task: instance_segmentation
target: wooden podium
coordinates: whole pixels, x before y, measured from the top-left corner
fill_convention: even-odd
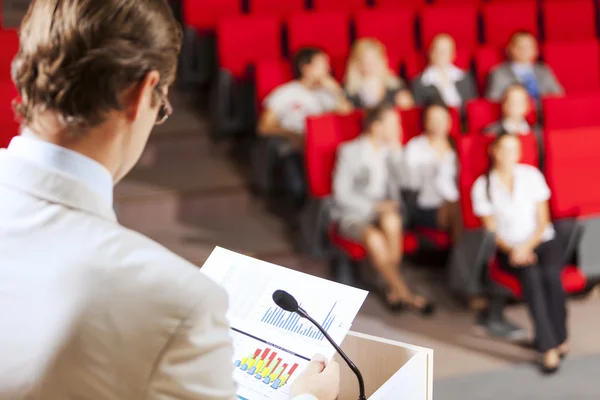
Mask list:
[[[365,382],[366,397],[370,400],[432,400],[433,362],[433,350],[349,331],[341,347],[360,370]],[[339,400],[357,400],[359,391],[356,377],[338,354],[335,359],[340,363],[340,391]]]

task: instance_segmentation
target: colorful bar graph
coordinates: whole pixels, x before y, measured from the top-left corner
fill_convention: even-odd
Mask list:
[[[265,313],[260,321],[294,333],[296,333],[309,338],[321,341],[324,339],[324,335],[316,328],[308,324],[300,323],[300,316],[294,313],[289,313],[278,307],[270,307]],[[321,324],[326,332],[331,327],[335,319],[334,310],[338,302],[335,302],[329,312]]]
[[[288,369],[290,364],[283,361],[282,357],[277,357],[277,353],[271,349],[266,348],[264,349],[258,349],[253,353],[234,362],[234,366],[245,372],[246,370],[249,375],[253,375],[256,379],[260,380],[265,384],[276,390],[283,386],[287,383],[298,366],[295,362],[292,367]]]

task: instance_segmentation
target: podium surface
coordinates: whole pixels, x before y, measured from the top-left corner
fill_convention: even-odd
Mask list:
[[[360,370],[364,378],[366,394],[369,400],[432,400],[433,372],[433,350],[354,332],[349,332],[341,346],[346,353],[354,362]],[[336,359],[340,364],[340,391],[339,400],[356,400],[359,394],[357,378],[337,354]]]

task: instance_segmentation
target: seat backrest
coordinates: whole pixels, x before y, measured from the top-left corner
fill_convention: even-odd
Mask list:
[[[289,49],[292,54],[304,47],[313,46],[320,48],[328,54],[331,58],[332,67],[337,78],[343,77],[350,44],[349,23],[349,17],[347,13],[334,11],[324,11],[322,12],[309,12],[297,13],[291,16],[288,23],[289,45]]]
[[[327,114],[319,116],[307,118],[306,125],[305,159],[306,165],[307,179],[310,195],[315,198],[320,198],[330,196],[332,189],[332,176],[335,165],[337,149],[341,143],[353,139],[359,135],[361,131],[361,125],[363,116],[361,112],[357,112],[344,116],[333,114]]]
[[[223,17],[239,15],[242,13],[242,2],[239,0],[182,0],[183,18],[184,24],[198,30],[215,30],[219,21]]]
[[[543,47],[543,54],[545,62],[552,68],[558,80],[562,85],[567,93],[571,93],[594,90],[600,88],[600,48],[596,39],[573,42],[548,42]]]
[[[407,110],[400,110],[403,132],[403,143],[406,144],[409,140],[423,132],[423,108],[418,107]],[[453,137],[460,136],[461,126],[460,110],[454,108],[450,108],[449,111],[452,121],[452,125],[450,135]]]
[[[249,10],[251,14],[258,15],[264,14],[281,16],[282,17],[287,17],[294,13],[303,11],[305,7],[305,0],[251,0],[249,2]]]
[[[13,100],[19,96],[13,83],[9,81],[0,81],[0,148],[3,148],[7,147],[11,139],[18,134],[19,126],[12,105]]]
[[[600,185],[596,184],[600,171],[600,126],[595,127],[558,130],[548,130],[545,135],[545,152],[546,156],[545,165],[546,178],[552,192],[552,197],[549,202],[553,218],[582,217],[587,217],[600,215]]]
[[[346,11],[355,12],[359,10],[363,9],[367,7],[367,0],[313,0],[313,8],[318,11],[329,11],[333,10],[338,11]]]
[[[568,95],[564,97],[550,97],[542,99],[542,105],[544,125],[545,129],[550,130],[579,128],[600,126],[600,113],[598,110],[600,103],[600,93],[589,93],[585,94]]]
[[[503,62],[505,58],[505,54],[504,50],[497,47],[486,46],[484,47],[479,47],[475,52],[475,67],[477,84],[481,93],[484,93],[486,88],[489,74],[493,68]]]
[[[462,4],[456,5],[435,5],[424,7],[422,14],[421,32],[422,38],[422,43],[425,49],[428,49],[432,40],[437,34],[446,33],[452,36],[456,43],[457,49],[465,50],[472,53],[477,44],[477,9],[474,5]]]
[[[407,7],[416,8],[422,6],[426,3],[426,0],[374,0],[374,4],[375,8],[388,8]]]
[[[272,90],[292,80],[292,72],[289,62],[282,60],[264,60],[256,63],[255,66],[255,81],[258,109],[261,110],[263,101]]]
[[[538,29],[537,4],[535,0],[525,0],[518,2],[495,2],[489,3],[483,6],[483,15],[484,25],[485,43],[490,46],[505,48],[509,41],[511,36],[517,31],[527,31],[538,37]]]
[[[8,30],[0,29],[0,43],[3,43],[0,47],[0,81],[7,80],[11,81],[11,64],[19,49],[19,40],[17,30]]]
[[[397,72],[401,62],[404,61],[410,54],[414,53],[415,43],[414,29],[415,17],[415,11],[409,8],[401,8],[397,9],[383,9],[365,10],[358,12],[355,21],[357,38],[375,38],[385,45],[390,63],[391,67]],[[403,37],[403,41],[398,39]]]
[[[594,39],[596,36],[596,12],[593,0],[554,0],[542,2],[543,23],[545,34],[545,40],[549,41],[566,40],[583,40]]]
[[[459,174],[459,180],[460,203],[462,212],[462,216],[465,229],[476,229],[481,227],[480,219],[474,215],[471,198],[471,191],[474,183],[487,170],[489,163],[488,148],[494,137],[486,135],[472,134],[460,136],[456,141],[460,167]],[[539,165],[538,145],[534,134],[527,135],[519,135],[522,147],[522,157],[521,162],[527,164],[535,166]]]
[[[467,132],[476,133],[482,132],[488,125],[500,120],[502,116],[501,104],[484,99],[476,99],[468,102],[466,106],[467,122]],[[531,125],[537,124],[537,116],[535,100],[531,99],[531,110],[527,117],[527,122]]]
[[[262,60],[281,60],[281,21],[279,17],[264,15],[257,16],[243,16],[223,18],[218,24],[217,33],[218,50],[220,67],[229,71],[235,76],[242,76],[248,66]]]

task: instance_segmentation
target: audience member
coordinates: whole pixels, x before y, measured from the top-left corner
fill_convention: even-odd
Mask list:
[[[430,46],[429,53],[429,63],[425,70],[412,82],[412,89],[416,103],[420,105],[443,102],[446,106],[459,108],[469,100],[478,96],[477,90],[473,77],[468,71],[464,71],[454,65],[456,53],[454,38],[447,34],[439,34],[433,40]]]
[[[383,102],[394,105],[404,109],[414,107],[414,101],[411,93],[401,79],[391,70],[384,45],[375,39],[359,39],[354,45],[348,63],[345,80],[345,91],[349,99],[356,108],[372,108]]]
[[[442,105],[428,105],[424,112],[424,132],[408,142],[405,152],[405,160],[409,178],[407,188],[414,190],[418,193],[417,201],[416,222],[417,226],[446,230],[450,232],[455,243],[462,232],[462,222],[460,208],[458,204],[459,194],[457,186],[457,165],[458,161],[449,134],[451,126],[451,118],[447,108]]]
[[[547,65],[537,62],[539,54],[538,44],[535,37],[529,32],[522,31],[514,34],[511,39],[507,51],[509,60],[492,70],[490,74],[489,85],[486,96],[491,100],[496,101],[500,101],[508,87],[516,83],[522,84],[526,89],[530,96],[538,100],[542,97],[550,94],[561,95],[564,91],[551,69]]]
[[[265,137],[280,137],[286,139],[278,150],[281,161],[283,179],[290,194],[297,206],[301,205],[305,197],[306,185],[304,176],[303,153],[306,117],[336,111],[342,113],[350,112],[352,108],[341,87],[330,74],[330,66],[329,57],[321,50],[314,48],[303,48],[295,55],[293,65],[295,80],[280,86],[267,96],[264,102],[264,110],[259,121],[258,134]]]
[[[520,155],[520,142],[514,135],[499,134],[490,148],[490,166],[488,172],[476,181],[472,190],[473,209],[488,230],[495,233],[500,268],[518,277],[523,288],[524,296],[535,326],[535,346],[542,355],[542,368],[544,372],[555,372],[560,365],[560,356],[567,353],[566,300],[561,281],[561,271],[563,267],[562,249],[555,237],[556,233],[550,220],[548,201],[551,194],[543,176],[537,168],[519,163]]]
[[[358,138],[341,146],[334,174],[333,193],[335,204],[333,215],[339,222],[340,233],[344,236],[365,244],[369,256],[373,266],[385,280],[384,301],[389,308],[395,311],[411,309],[426,315],[433,314],[434,306],[423,298],[412,293],[406,284],[399,270],[402,258],[402,218],[400,214],[400,182],[402,178],[402,153],[400,139],[400,125],[399,116],[392,105],[384,104],[367,112],[364,125],[364,134]]]
[[[497,135],[502,133],[515,134],[519,134],[523,135],[535,132],[535,128],[530,125],[527,120],[527,116],[531,110],[531,103],[530,98],[526,89],[522,84],[513,84],[507,88],[503,97],[501,109],[502,113],[501,120],[495,122],[489,125],[484,129],[484,133],[488,134]]]

